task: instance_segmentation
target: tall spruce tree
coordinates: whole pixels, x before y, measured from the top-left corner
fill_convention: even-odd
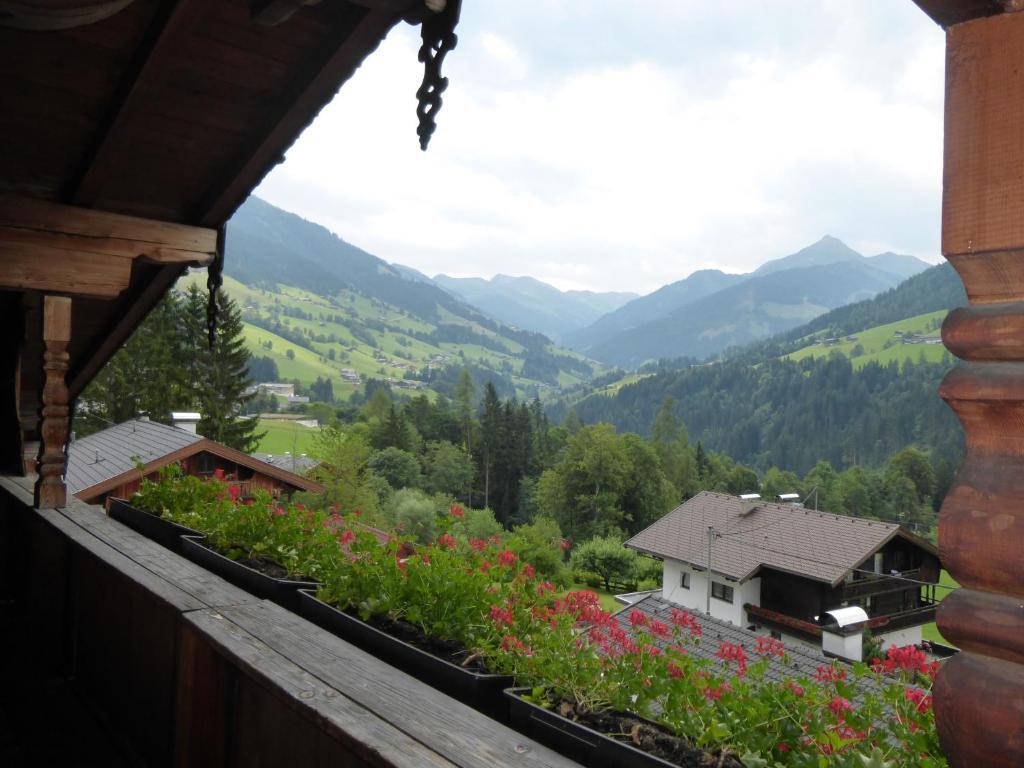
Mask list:
[[[222,290],[217,293],[217,326],[212,349],[208,346],[205,322],[206,314],[206,295],[193,284],[186,295],[184,303],[186,314],[184,327],[189,355],[186,365],[193,388],[193,400],[202,417],[197,430],[204,436],[246,453],[254,452],[264,434],[257,431],[258,420],[240,417],[242,408],[256,393],[245,393],[249,383],[248,366],[250,355],[245,346],[241,314],[234,302]]]

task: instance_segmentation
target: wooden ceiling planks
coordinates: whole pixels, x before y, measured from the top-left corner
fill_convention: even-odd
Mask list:
[[[173,223],[217,228],[230,216],[394,24],[423,0],[329,0],[303,7],[277,26],[261,26],[250,17],[250,0],[136,0],[123,11],[95,24],[52,32],[30,32],[0,27],[0,75],[6,82],[0,118],[0,191]],[[130,277],[118,276],[116,301],[82,296],[83,284],[63,286],[73,293],[74,336],[69,344],[71,397],[76,397],[185,269],[180,263],[147,263],[135,258],[126,261]],[[42,372],[33,361],[22,369],[23,413],[31,413],[42,389]],[[39,333],[30,292],[26,301],[29,338]],[[27,342],[25,360],[37,360],[41,349]],[[15,236],[8,238],[10,249],[26,245]]]

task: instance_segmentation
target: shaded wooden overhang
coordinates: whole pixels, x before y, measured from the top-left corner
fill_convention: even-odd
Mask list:
[[[922,10],[944,29],[954,25],[980,18],[991,16],[1024,8],[1024,3],[1019,0],[913,0]]]
[[[0,69],[6,86],[0,100],[0,298],[7,308],[19,303],[26,322],[19,377],[22,425],[32,432],[42,390],[41,297],[43,293],[69,295],[73,303],[67,382],[74,399],[188,266],[209,263],[216,247],[216,232],[272,168],[283,159],[286,150],[402,16],[422,15],[423,0],[120,0],[116,2],[51,0],[33,4],[0,2]],[[415,83],[410,83],[410,141],[412,137]],[[9,358],[0,374],[11,376]]]

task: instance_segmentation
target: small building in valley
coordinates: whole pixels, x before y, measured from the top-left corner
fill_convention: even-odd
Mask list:
[[[940,564],[936,547],[897,524],[818,512],[798,505],[763,502],[757,496],[744,498],[703,491],[627,541],[626,546],[664,561],[662,599],[754,631],[764,632],[784,641],[821,649],[824,634],[869,630],[886,646],[921,643],[921,626],[935,620],[934,586],[939,580]],[[837,629],[828,611],[855,606],[865,609],[866,622]]]
[[[235,480],[245,495],[256,489],[262,489],[276,496],[287,496],[296,491],[323,492],[323,486],[284,468],[265,462],[178,426],[172,426],[137,418],[71,442],[68,448],[68,461],[66,479],[68,493],[87,503],[104,504],[109,497],[127,498],[140,488],[142,477],[154,480],[161,468],[177,462],[188,474],[200,477],[211,477],[218,469]]]

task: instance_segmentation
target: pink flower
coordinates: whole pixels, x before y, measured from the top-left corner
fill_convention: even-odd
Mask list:
[[[514,620],[514,615],[511,609],[506,607],[504,608],[497,605],[492,605],[490,609],[490,617],[492,622],[499,627],[512,624]]]
[[[571,541],[567,539],[561,539],[560,544],[559,542],[560,549],[563,553],[567,551],[571,546]]]
[[[280,506],[275,506],[273,510],[273,516],[278,517],[286,515],[286,511]]]
[[[650,631],[656,636],[663,638],[668,638],[670,634],[670,629],[666,624],[656,619],[652,619],[649,625]]]
[[[667,664],[667,670],[671,678],[681,678],[683,674],[682,670],[677,665],[670,661]]]
[[[544,581],[537,584],[536,590],[538,595],[542,595],[548,592],[553,592],[555,589],[554,585],[549,581]]]
[[[528,578],[533,578],[535,574],[534,568],[529,564],[524,564],[523,571],[524,575]]]
[[[497,555],[498,563],[504,566],[510,566],[518,561],[518,556],[512,552],[507,550],[504,550]]]
[[[449,511],[452,517],[457,518],[463,518],[465,513],[463,507],[457,504],[453,504]]]
[[[347,545],[354,540],[355,536],[353,532],[349,530],[345,530],[339,537],[339,543],[343,546]]]
[[[641,611],[637,609],[633,609],[629,616],[629,621],[632,626],[647,626],[648,622],[648,617]]]
[[[829,709],[841,720],[843,717],[845,712],[853,710],[853,705],[846,699],[835,695],[829,705]]]
[[[216,468],[214,471],[214,476],[217,480],[222,481],[225,479],[225,474],[224,470],[220,468]]]
[[[232,502],[237,502],[241,491],[240,487],[236,485],[233,485],[228,487],[228,492]]]
[[[456,539],[451,535],[446,533],[438,537],[437,543],[440,548],[447,549],[453,549],[456,545]]]

